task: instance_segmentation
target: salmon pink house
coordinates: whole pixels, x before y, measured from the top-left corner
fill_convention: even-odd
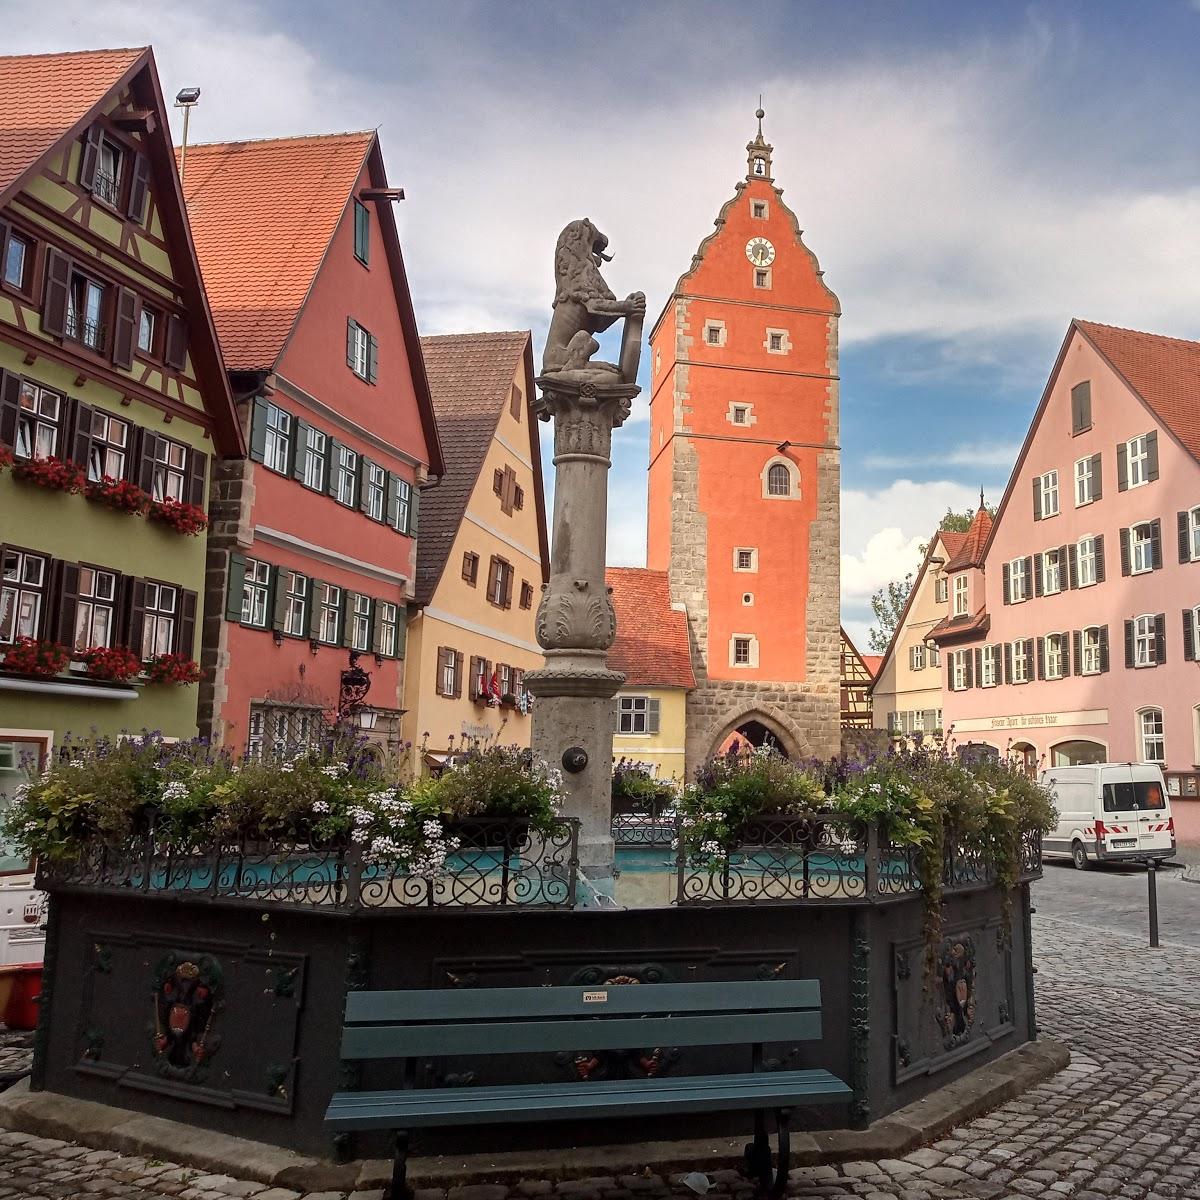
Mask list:
[[[1103,761],[1146,761],[1163,765],[1172,793],[1194,797],[1200,790],[1200,344],[1077,320],[1071,324],[993,524],[979,553],[959,554],[948,567],[951,612],[928,635],[941,648],[944,665],[943,719],[953,740],[1021,754],[1031,768]]]
[[[442,468],[436,425],[391,204],[403,195],[388,186],[377,136],[370,132],[188,147],[183,187],[205,284],[250,456],[222,461],[216,471],[206,585],[201,730],[236,751],[270,752],[308,743],[335,718],[353,718],[376,743],[395,750],[400,741],[407,607],[414,594],[420,486]]]

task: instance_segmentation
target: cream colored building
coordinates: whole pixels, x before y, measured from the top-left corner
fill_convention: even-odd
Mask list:
[[[423,490],[415,601],[409,616],[403,726],[405,740],[412,741],[420,769],[435,769],[456,749],[475,743],[529,746],[531,718],[523,674],[544,664],[534,633],[534,616],[550,568],[537,421],[532,417],[533,377],[530,333],[522,331],[421,338],[447,472],[438,485]]]
[[[897,627],[870,688],[873,727],[899,735],[917,733],[932,734],[942,729],[942,688],[943,677],[938,649],[924,641],[930,631],[951,612],[945,568],[964,546],[967,534],[940,530],[929,545]]]
[[[686,782],[685,750],[687,727],[687,696],[696,685],[690,657],[686,610],[671,603],[667,573],[643,568],[609,567],[605,573],[617,619],[616,639],[608,654],[609,667],[625,674],[625,683],[614,699],[613,762],[630,761],[644,765],[658,779]]]

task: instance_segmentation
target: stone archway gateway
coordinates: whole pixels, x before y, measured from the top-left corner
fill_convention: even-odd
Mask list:
[[[764,745],[771,745],[789,758],[796,759],[806,756],[807,743],[798,730],[793,727],[784,716],[753,709],[736,715],[704,734],[699,743],[697,764],[705,758],[746,747],[755,748]]]

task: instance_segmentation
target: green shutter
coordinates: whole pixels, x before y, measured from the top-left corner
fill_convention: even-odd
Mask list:
[[[354,206],[354,254],[365,265],[369,263],[370,232],[370,218],[368,208],[356,199]]]
[[[303,481],[307,454],[307,441],[311,426],[297,417],[294,421],[294,432],[292,454],[292,475],[296,480]]]
[[[395,473],[389,472],[387,476],[385,517],[387,524],[394,529],[398,529],[398,523],[400,479]]]
[[[353,371],[355,364],[355,332],[358,328],[357,324],[352,318],[348,318],[347,327],[347,364]]]
[[[237,622],[241,620],[246,567],[246,557],[239,553],[234,552],[229,554],[229,573],[225,615],[227,620]]]
[[[354,602],[358,594],[343,588],[341,591],[339,632],[340,636],[340,644],[345,647],[351,647],[352,641],[352,631],[354,612]]]
[[[250,456],[253,461],[264,462],[265,458],[265,444],[267,429],[267,401],[261,397],[255,397],[253,402],[250,444]]]
[[[338,494],[337,482],[340,477],[340,451],[343,445],[335,439],[327,438],[328,455],[326,489],[328,495],[336,499]]]
[[[409,515],[408,524],[406,532],[413,537],[417,537],[419,514],[419,503],[420,493],[417,487],[413,486],[411,490],[409,509]]]
[[[399,603],[397,607],[397,621],[396,658],[404,660],[406,648],[407,627],[408,615],[405,603]]]
[[[367,374],[368,382],[374,385],[377,381],[378,367],[378,341],[374,335],[368,334],[368,356],[367,365],[368,369]]]
[[[271,622],[272,628],[278,632],[283,632],[285,628],[287,601],[287,583],[289,572],[286,568],[275,566],[272,570],[271,575],[272,579],[273,599]]]
[[[359,457],[358,482],[358,508],[364,513],[369,513],[369,486],[371,460],[361,453]]]
[[[322,593],[325,586],[324,581],[316,578],[310,578],[309,587],[309,599],[308,624],[310,640],[319,641]]]

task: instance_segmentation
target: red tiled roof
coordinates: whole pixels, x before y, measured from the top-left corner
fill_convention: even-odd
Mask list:
[[[226,364],[230,370],[269,370],[276,362],[310,290],[314,278],[375,139],[374,131],[187,146],[184,191],[193,236]]]
[[[967,532],[947,531],[938,531],[947,556],[947,561],[955,557],[961,548],[967,537]]]
[[[948,572],[983,565],[984,552],[992,526],[992,517],[986,508],[981,505],[975,514],[967,532],[961,536],[962,540],[943,570]],[[943,534],[944,538],[954,535]]]
[[[6,193],[21,177],[92,111],[146,53],[146,48],[123,48],[66,53],[0,57],[0,194]]]
[[[695,688],[695,680],[692,668],[686,614],[671,607],[667,573],[643,568],[608,567],[605,580],[611,589],[617,620],[617,637],[608,654],[609,668],[626,674],[626,686]]]
[[[884,656],[877,654],[864,654],[860,656],[865,666],[872,678],[876,677],[882,664]]]
[[[511,385],[524,357],[531,352],[531,334],[527,331],[503,331],[422,337],[420,341],[442,443],[445,472],[439,485],[422,492],[415,601],[428,605],[440,579],[505,406],[509,403]],[[537,506],[540,520],[540,552],[546,557],[540,454],[537,441],[537,425],[528,410],[532,380],[525,380],[526,418],[529,424]]]
[[[990,628],[990,615],[982,608],[972,615],[960,616],[949,616],[943,619],[929,631],[924,640],[934,640],[941,644],[961,640],[972,640],[977,636],[985,635]]]
[[[1168,428],[1194,457],[1200,460],[1200,343],[1085,321],[1076,319],[1074,323],[1150,408],[1164,426]]]

